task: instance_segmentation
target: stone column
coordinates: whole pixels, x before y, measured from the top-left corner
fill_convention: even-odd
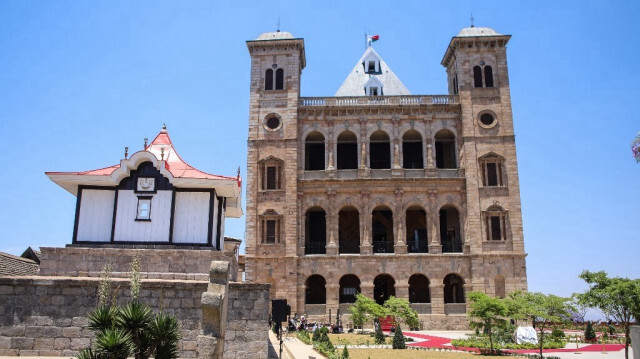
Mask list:
[[[328,319],[329,310],[331,310],[332,315],[332,319],[335,323],[335,317],[337,313],[339,306],[339,283],[327,283],[325,287],[326,289],[326,314]]]
[[[403,205],[403,197],[404,191],[399,188],[395,190],[396,203],[395,208],[394,222],[396,230],[394,234],[394,253],[399,254],[407,254],[406,234],[406,214],[402,211]]]
[[[438,314],[442,315],[445,314],[444,307],[444,284],[440,283],[435,283],[431,282],[429,286],[430,290],[431,298],[432,314]]]
[[[366,296],[370,298],[373,298],[374,293],[373,292],[374,286],[373,282],[366,281],[362,281],[360,285],[361,293]]]
[[[201,301],[202,314],[201,325],[202,329],[197,339],[198,351],[198,358],[222,359],[224,350],[224,342],[227,320],[228,294],[229,262],[225,261],[212,261],[209,272],[210,280],[207,291],[202,294]]]
[[[429,234],[428,233],[429,243],[428,247],[429,249],[429,253],[436,254],[442,253],[442,248],[439,227],[439,214],[436,201],[437,199],[437,190],[428,190],[429,202],[431,205],[427,214],[428,218],[427,222]]]
[[[338,225],[338,215],[332,213],[326,216],[326,222],[328,237],[328,243],[326,247],[326,255],[330,256],[334,256],[338,255],[339,243],[339,239],[337,227]]]
[[[402,282],[400,283],[396,282],[395,287],[396,295],[394,295],[398,298],[407,299],[408,301],[409,297],[409,286],[408,282]]]
[[[360,255],[372,255],[372,247],[370,229],[372,219],[372,215],[369,209],[369,200],[370,192],[362,191],[361,195],[363,206],[362,205],[363,213],[360,213],[361,225],[362,231],[362,235],[360,239]]]

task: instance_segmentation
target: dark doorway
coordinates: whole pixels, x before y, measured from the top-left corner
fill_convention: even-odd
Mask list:
[[[457,168],[456,162],[455,151],[455,137],[451,131],[445,130],[440,130],[435,136],[436,164],[436,168],[447,169],[453,169]]]
[[[325,289],[326,281],[322,276],[318,275],[312,275],[307,279],[306,283],[305,304],[326,304],[326,287]]]
[[[394,253],[393,223],[393,216],[391,211],[386,207],[382,206],[377,208],[373,211],[372,220],[372,235],[373,249],[374,253]]]
[[[316,207],[308,210],[305,217],[305,225],[306,231],[305,236],[307,239],[305,245],[305,254],[326,254],[326,218],[325,211],[321,208]]]
[[[337,170],[348,169],[358,169],[358,158],[357,139],[355,135],[351,132],[345,131],[338,136],[337,141]]]
[[[370,140],[370,169],[391,169],[390,151],[390,147],[389,136],[383,131],[376,131],[371,135]]]
[[[444,296],[445,304],[460,303],[465,303],[465,298],[464,294],[463,281],[458,275],[454,274],[448,274],[445,278],[443,282],[444,286]]]
[[[442,248],[442,253],[462,252],[462,245],[460,233],[460,228],[459,217],[457,209],[450,206],[442,208],[439,212],[440,222],[440,232]]]
[[[360,287],[360,281],[358,277],[354,275],[350,274],[342,277],[339,282],[340,288],[339,299],[339,303],[354,303],[356,300],[356,294],[361,292]]]
[[[324,136],[317,132],[313,132],[306,137],[305,144],[305,170],[309,171],[320,170],[325,170],[325,151]]]
[[[414,130],[410,130],[404,134],[403,139],[403,168],[408,169],[419,169],[424,168],[423,162],[422,138],[420,133]]]
[[[408,251],[411,253],[427,253],[428,249],[427,228],[426,213],[421,207],[410,207],[406,213],[406,243],[408,247]]]
[[[391,296],[395,296],[395,286],[394,288],[395,281],[390,275],[382,274],[377,276],[374,280],[374,298],[377,304],[383,305],[386,300]]]
[[[360,241],[359,218],[359,213],[354,207],[345,207],[339,213],[339,254],[358,254],[360,251]]]
[[[429,281],[426,276],[419,274],[415,274],[410,277],[409,282],[409,303],[430,303]]]

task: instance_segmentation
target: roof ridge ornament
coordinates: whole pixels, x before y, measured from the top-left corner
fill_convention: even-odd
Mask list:
[[[474,28],[472,27],[474,27],[474,19],[472,14],[471,12],[470,19],[470,27]]]

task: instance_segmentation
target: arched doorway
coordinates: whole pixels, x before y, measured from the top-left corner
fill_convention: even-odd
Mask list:
[[[361,292],[360,287],[360,281],[358,277],[352,274],[342,276],[339,282],[340,287],[339,298],[339,303],[354,303],[356,300],[356,294]]]
[[[339,254],[358,254],[360,251],[360,239],[359,216],[358,210],[353,207],[346,207],[340,210],[338,218],[339,224]]]
[[[393,215],[391,210],[385,206],[377,206],[372,213],[372,233],[373,253],[394,253],[393,222]]]
[[[409,303],[430,303],[429,281],[427,277],[421,274],[413,274],[409,279]]]
[[[305,254],[326,254],[326,218],[325,211],[319,207],[313,207],[306,212],[305,219]]]
[[[326,280],[320,275],[311,275],[307,280],[305,284],[306,285],[305,298],[305,304],[326,304]]]
[[[395,296],[395,280],[390,275],[386,274],[381,274],[376,276],[374,280],[374,299],[378,304],[383,305],[386,300],[391,296]]]

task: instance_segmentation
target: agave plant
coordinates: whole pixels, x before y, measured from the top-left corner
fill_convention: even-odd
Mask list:
[[[136,359],[144,359],[149,357],[150,353],[151,339],[147,330],[150,322],[152,321],[154,317],[153,313],[149,307],[136,301],[132,301],[120,309],[119,314],[116,320],[118,328],[121,328],[129,334],[134,347],[134,354]]]
[[[130,334],[121,329],[107,329],[96,337],[96,343],[95,343],[97,355],[101,358],[108,359],[125,359],[132,353],[131,339]]]
[[[113,329],[116,324],[116,319],[119,313],[117,308],[106,306],[102,306],[97,308],[89,314],[88,319],[89,324],[89,328],[97,332],[103,332],[108,329]]]
[[[174,316],[162,313],[160,313],[153,319],[149,326],[149,333],[153,340],[155,347],[153,351],[153,355],[155,359],[170,359],[178,357],[178,342],[180,338],[180,330],[178,322]]]

